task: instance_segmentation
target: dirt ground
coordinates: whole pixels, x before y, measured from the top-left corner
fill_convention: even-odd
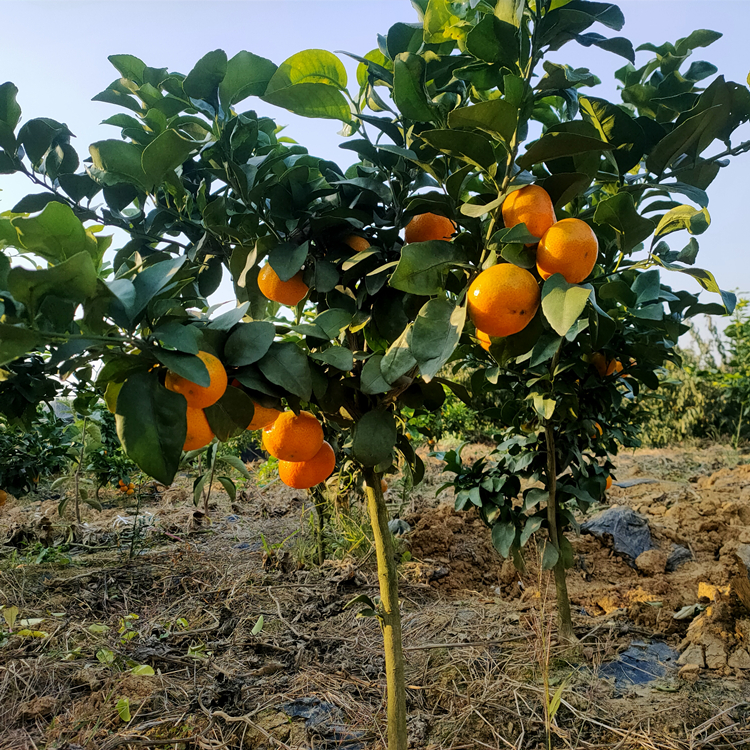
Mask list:
[[[100,513],[85,507],[83,524],[57,518],[57,500],[46,490],[0,509],[0,670],[0,749],[108,750],[147,747],[211,750],[242,748],[381,748],[385,721],[383,660],[378,622],[344,606],[357,595],[378,593],[374,559],[357,502],[325,537],[331,559],[316,566],[311,509],[304,493],[292,491],[260,472],[261,485],[249,484],[233,503],[216,485],[209,519],[193,507],[186,476],[168,490],[151,484],[142,497],[139,531],[133,538],[133,509],[112,492]],[[410,746],[427,750],[475,748],[546,749],[546,726],[551,726],[553,748],[635,748],[666,750],[745,747],[750,743],[750,612],[737,555],[750,540],[750,458],[716,446],[708,449],[641,451],[619,457],[615,485],[592,515],[617,505],[631,508],[647,520],[655,549],[637,565],[612,549],[610,541],[585,534],[573,539],[576,563],[568,578],[579,649],[571,656],[556,644],[554,598],[548,574],[539,572],[532,539],[524,576],[496,554],[488,531],[473,512],[453,512],[451,492],[434,495],[443,480],[439,461],[426,456],[427,480],[405,498],[398,478],[387,494],[393,510],[412,527],[398,542],[407,675]],[[692,558],[666,573],[666,561],[677,545]],[[551,718],[544,713],[555,693],[561,705]]]

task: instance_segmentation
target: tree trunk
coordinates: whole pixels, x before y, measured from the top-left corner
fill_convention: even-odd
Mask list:
[[[566,572],[561,552],[560,535],[557,524],[558,516],[558,509],[556,493],[556,480],[557,472],[554,429],[550,422],[545,422],[545,431],[547,450],[547,477],[546,488],[548,492],[547,511],[549,530],[549,540],[558,553],[558,559],[553,569],[554,573],[558,615],[558,629],[560,641],[574,644],[577,640],[573,630],[570,605],[566,579]]]
[[[370,468],[364,470],[367,503],[375,542],[381,602],[381,623],[383,632],[387,686],[387,750],[407,750],[405,678],[398,590],[397,571],[391,534],[388,528],[388,514],[381,487],[380,475]]]
[[[325,559],[325,555],[323,535],[324,527],[324,502],[320,489],[316,487],[310,491],[314,505],[316,517],[316,544],[318,565],[322,565]]]

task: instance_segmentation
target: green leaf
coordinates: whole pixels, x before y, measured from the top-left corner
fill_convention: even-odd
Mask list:
[[[448,0],[429,0],[424,16],[424,42],[431,44],[440,44],[444,42],[449,41],[453,38],[451,28],[459,19],[453,14]]]
[[[0,366],[5,365],[22,356],[36,347],[44,343],[44,337],[39,334],[24,327],[10,325],[0,323]]]
[[[436,149],[451,156],[474,165],[485,171],[496,165],[496,157],[490,141],[479,133],[440,129],[423,131],[419,137]]]
[[[622,251],[628,252],[641,242],[648,238],[653,233],[655,226],[654,222],[638,214],[632,197],[629,193],[620,192],[602,201],[597,206],[594,215],[594,220],[597,224],[610,226],[618,233]]]
[[[466,38],[466,50],[475,57],[486,62],[496,64],[507,68],[513,71],[517,70],[520,49],[517,25],[510,23],[492,15],[485,15],[469,32]]]
[[[307,241],[298,245],[290,242],[283,243],[273,248],[270,252],[268,261],[272,268],[277,274],[282,281],[288,281],[302,268],[308,255],[309,249],[309,244]]]
[[[354,427],[352,449],[354,456],[359,463],[367,467],[375,466],[388,460],[396,443],[397,437],[396,423],[392,414],[384,411],[370,411],[363,415]]]
[[[404,246],[397,266],[389,281],[391,287],[408,293],[425,296],[429,296],[439,293],[444,287],[449,267],[458,261],[455,246],[450,242],[438,240],[418,243],[411,243]]]
[[[394,64],[394,76],[393,99],[400,112],[408,119],[423,122],[431,122],[435,116],[436,109],[428,95],[425,84],[425,61],[419,54],[407,52],[397,55]]]
[[[240,51],[228,61],[225,75],[219,87],[219,96],[222,106],[226,109],[250,96],[261,96],[265,92],[269,82],[277,70],[277,66],[271,61],[247,51]]]
[[[347,84],[347,76],[345,68],[337,56],[330,52],[318,49],[309,49],[295,54],[280,64],[270,80],[266,91],[266,95],[291,86],[304,83],[321,83],[339,89],[345,89]]]
[[[427,302],[421,309],[413,325],[410,346],[411,353],[419,365],[420,372],[425,382],[430,382],[452,355],[459,341],[466,320],[466,307],[458,306],[444,299],[434,299]]]
[[[251,630],[251,635],[255,636],[259,634],[262,630],[264,625],[264,616],[261,614],[255,624]]]
[[[301,83],[266,94],[261,98],[268,103],[281,107],[303,117],[333,119],[349,122],[351,118],[350,108],[343,94],[331,85],[322,83]]]
[[[129,79],[139,84],[143,82],[143,78],[146,67],[145,63],[139,58],[135,56],[127,54],[111,55],[107,58],[110,62],[117,70],[123,78]]]
[[[353,354],[348,348],[341,346],[332,346],[325,350],[311,354],[311,357],[316,360],[332,366],[342,371],[348,372],[352,370],[354,365]]]
[[[641,128],[635,120],[622,109],[604,100],[593,97],[579,97],[579,103],[583,117],[597,129],[602,139],[614,147],[613,154],[620,174],[624,175],[640,162],[646,147],[645,137]]]
[[[105,173],[109,184],[115,184],[119,182],[127,182],[147,192],[154,186],[144,172],[141,160],[143,147],[130,143],[110,139],[93,143],[89,148],[93,166]]]
[[[139,665],[131,669],[131,674],[135,675],[144,676],[155,676],[155,671],[151,666],[147,665]],[[130,719],[122,719],[127,721]]]
[[[390,391],[392,386],[383,377],[381,371],[381,363],[383,359],[383,355],[373,355],[368,359],[363,367],[360,377],[360,386],[363,393],[370,395],[375,395]]]
[[[544,517],[541,515],[535,515],[527,518],[523,531],[520,538],[520,545],[523,546],[526,544],[533,534],[537,532],[541,527]]]
[[[580,286],[567,283],[561,274],[556,273],[544,282],[542,289],[542,296],[541,305],[544,316],[559,336],[564,336],[582,313],[591,294],[591,290]]]
[[[258,362],[258,367],[265,377],[272,383],[280,386],[289,392],[306,401],[310,399],[312,392],[312,380],[306,355],[298,346],[290,342],[272,344],[267,352]]]
[[[231,366],[239,367],[255,363],[267,353],[275,337],[275,329],[272,323],[265,321],[254,321],[252,322],[239,324],[226,341],[224,352],[226,363]]]
[[[187,430],[186,417],[186,403],[184,397],[165,388],[160,382],[156,372],[136,372],[128,377],[118,395],[115,418],[118,437],[127,455],[147,474],[167,486],[171,484],[178,469]]]
[[[9,127],[11,131],[15,129],[20,119],[21,113],[21,109],[16,100],[18,89],[12,82],[6,82],[0,85],[0,121],[4,123]]]
[[[338,308],[332,308],[319,314],[313,321],[316,326],[321,329],[326,336],[330,339],[335,339],[349,326],[352,320],[352,314],[346,310]]]
[[[184,137],[172,129],[167,129],[161,133],[145,148],[141,157],[142,168],[149,183],[157,185],[161,183],[167,174],[183,164],[190,154],[199,149],[200,145],[194,141]]]
[[[552,333],[548,333],[540,337],[532,350],[531,357],[529,361],[529,366],[534,367],[551,359],[559,347],[562,337]]]
[[[550,541],[546,541],[544,547],[542,559],[542,570],[549,570],[555,567],[559,559],[559,553],[557,549]]]
[[[11,223],[18,233],[18,238],[23,248],[43,258],[52,264],[57,264],[82,252],[87,252],[94,261],[99,256],[96,240],[86,233],[84,226],[69,206],[60,202],[51,202],[36,216],[26,218],[20,217],[13,218]]]
[[[14,298],[25,305],[34,312],[43,298],[49,294],[66,301],[80,303],[94,296],[97,291],[97,274],[89,253],[82,252],[57,265],[46,269],[32,270],[21,267],[12,268],[8,275],[8,289]]]
[[[700,138],[702,134],[712,126],[716,118],[722,118],[723,110],[721,104],[708,108],[687,119],[675,128],[663,138],[659,142],[651,151],[646,160],[646,167],[653,173],[659,175],[679,157],[687,152]]]
[[[493,524],[491,533],[493,545],[503,558],[507,558],[510,554],[510,549],[516,537],[516,526],[510,521],[504,521]]]
[[[512,137],[517,123],[518,111],[511,103],[503,99],[496,99],[468,106],[456,108],[449,113],[448,123],[451,128],[459,128],[480,129],[500,137],[508,143]]]
[[[683,229],[687,229],[690,234],[697,235],[701,234],[707,229],[710,224],[710,216],[707,209],[705,208],[699,210],[687,205],[682,205],[672,209],[662,217],[656,228],[655,235],[656,238],[661,238],[673,232]]]
[[[556,406],[556,401],[551,398],[547,398],[542,394],[533,392],[532,397],[534,408],[537,413],[542,419],[549,420],[554,413]]]
[[[722,33],[710,30],[703,29],[699,29],[694,31],[686,37],[678,40],[675,46],[675,54],[678,58],[684,56],[694,49],[701,47],[706,47],[712,44],[723,36]]]
[[[197,327],[190,325],[185,325],[176,321],[170,321],[154,329],[152,336],[161,343],[178,351],[190,354],[197,354],[200,349],[201,333]]]
[[[517,159],[518,166],[522,169],[527,169],[535,164],[549,160],[586,153],[611,150],[612,146],[600,140],[576,133],[570,132],[549,132],[530,144],[525,153]]]
[[[676,259],[678,261],[690,265],[694,264],[699,250],[698,242],[693,238],[691,238],[688,243],[679,253]]]
[[[128,697],[124,697],[119,699],[116,704],[116,709],[120,718],[123,722],[127,723],[131,721],[130,706]]]
[[[218,88],[226,75],[228,65],[226,53],[219,49],[208,53],[201,58],[183,81],[183,90],[189,96],[195,99],[210,101],[217,95]]]
[[[134,278],[132,283],[135,290],[135,298],[130,306],[126,310],[131,320],[146,308],[153,298],[157,296],[167,285],[173,281],[174,277],[179,271],[186,260],[186,255],[155,263],[139,272]]]
[[[197,356],[190,354],[162,349],[158,348],[154,350],[154,354],[159,362],[178,375],[202,387],[208,387],[210,384],[210,377],[207,369],[203,361]]]
[[[254,404],[250,397],[241,389],[234,387],[228,387],[222,397],[213,405],[205,408],[204,411],[212,430],[218,439],[223,442],[244,432],[252,420],[254,413]]]
[[[400,377],[405,374],[417,364],[416,360],[410,349],[410,342],[412,331],[411,325],[408,325],[401,334],[389,347],[380,364],[380,371],[387,382],[393,383]]]

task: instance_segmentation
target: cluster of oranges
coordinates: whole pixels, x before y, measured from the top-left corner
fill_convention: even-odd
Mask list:
[[[118,482],[118,488],[120,492],[126,495],[130,496],[135,493],[135,484],[131,482],[126,482],[121,478]]]
[[[502,206],[502,215],[506,229],[524,223],[531,234],[540,238],[536,248],[536,270],[543,280],[559,272],[569,284],[576,284],[585,280],[593,270],[598,256],[598,243],[595,233],[583,220],[568,217],[557,222],[551,198],[544,189],[536,185],[529,185],[509,194]],[[488,268],[476,277],[469,288],[468,312],[476,328],[480,344],[488,350],[491,337],[502,337],[521,332],[535,315],[540,303],[540,290],[536,278],[527,270],[508,263],[503,263]]]
[[[284,484],[297,489],[307,489],[327,479],[335,469],[335,454],[329,443],[325,442],[321,423],[310,412],[302,411],[298,415],[291,411],[285,412],[263,406],[254,402],[254,414],[247,430],[263,429],[263,446],[269,454],[279,459],[279,474]],[[225,368],[217,358],[209,353],[202,351],[198,355],[208,369],[210,381],[209,386],[200,386],[171,371],[167,373],[165,385],[168,389],[183,395],[187,401],[187,434],[183,448],[187,451],[202,448],[215,437],[203,410],[217,402],[224,394],[228,385],[228,378]],[[240,386],[239,381],[233,380],[232,386]]]
[[[280,478],[285,485],[297,489],[308,489],[326,480],[334,471],[336,459],[333,449],[329,443],[325,441],[322,426],[318,419],[308,411],[300,411],[299,415],[289,411],[279,414],[271,424],[263,428],[262,445],[267,452],[279,460],[278,469]]]

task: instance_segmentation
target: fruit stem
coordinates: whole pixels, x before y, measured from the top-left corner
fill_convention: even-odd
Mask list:
[[[372,468],[364,468],[365,490],[376,552],[381,602],[379,617],[383,634],[387,690],[387,750],[407,750],[405,674],[398,593],[398,580],[391,533],[388,527],[388,513],[381,487],[381,476]]]

